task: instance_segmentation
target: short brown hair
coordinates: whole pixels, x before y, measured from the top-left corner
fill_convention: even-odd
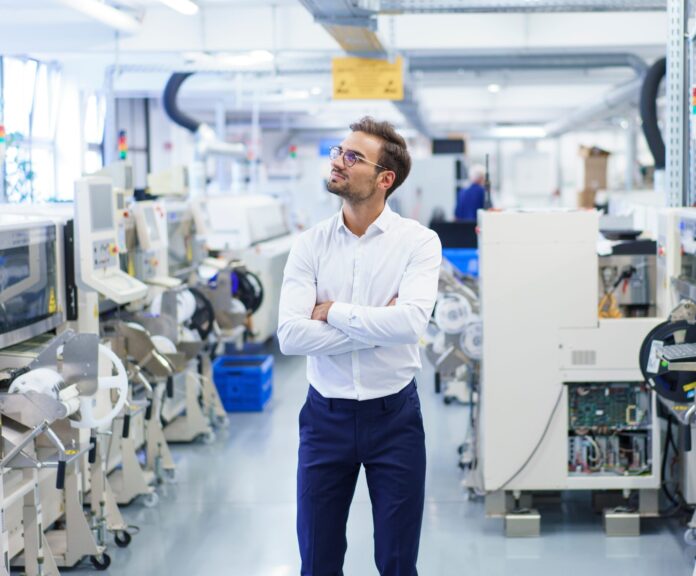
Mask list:
[[[365,116],[358,121],[349,125],[352,132],[362,132],[379,138],[383,141],[379,159],[377,163],[390,170],[394,171],[396,176],[393,184],[386,194],[387,198],[406,180],[411,168],[411,158],[404,138],[398,134],[391,123],[384,121],[380,122],[369,116]],[[376,166],[377,171],[381,170]]]

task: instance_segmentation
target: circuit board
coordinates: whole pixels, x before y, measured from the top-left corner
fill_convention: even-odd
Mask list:
[[[649,425],[650,405],[650,393],[648,387],[642,383],[614,383],[594,383],[568,384],[569,410],[569,422],[571,430],[586,429],[594,431],[601,430],[635,430],[644,429]]]

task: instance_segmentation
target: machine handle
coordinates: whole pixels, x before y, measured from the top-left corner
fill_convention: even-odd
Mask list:
[[[145,413],[145,420],[149,422],[152,418],[153,410],[153,402],[151,398],[148,398],[148,402]]]
[[[174,381],[172,376],[167,377],[166,388],[166,393],[168,398],[174,398]]]
[[[72,422],[72,426],[76,428],[98,428],[102,426],[110,424],[113,420],[122,410],[127,400],[128,392],[128,377],[127,372],[123,364],[117,355],[109,348],[99,343],[99,351],[107,357],[116,371],[116,376],[98,377],[98,388],[97,393],[104,390],[109,391],[115,388],[118,392],[118,398],[112,409],[104,416],[98,419],[94,415],[94,396],[80,398],[80,404],[81,420],[78,422]]]
[[[129,438],[131,415],[129,414],[125,414],[124,417],[123,421],[123,425],[122,438],[126,439]]]
[[[90,438],[90,448],[88,456],[88,462],[93,465],[96,461],[97,453],[97,437],[93,434]]]
[[[63,490],[65,486],[66,470],[67,466],[65,460],[59,460],[58,464],[56,482],[56,490]]]

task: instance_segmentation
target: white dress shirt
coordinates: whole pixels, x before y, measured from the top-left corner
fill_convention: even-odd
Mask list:
[[[278,337],[282,354],[307,356],[307,377],[311,385],[324,397],[366,400],[397,393],[410,382],[421,367],[418,343],[426,329],[437,297],[439,269],[441,261],[441,245],[437,234],[413,220],[402,218],[387,206],[362,237],[355,236],[345,225],[342,211],[299,235],[290,253],[285,270],[280,302]],[[333,300],[326,322],[310,319],[316,304]],[[396,295],[398,299],[395,306],[386,306]]]

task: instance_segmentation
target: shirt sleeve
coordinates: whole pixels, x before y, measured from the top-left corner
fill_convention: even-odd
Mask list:
[[[376,346],[391,346],[417,343],[426,330],[437,296],[440,264],[441,264],[441,245],[438,236],[432,233],[427,240],[417,247],[412,256],[399,286],[397,303],[393,306],[372,307],[343,303],[333,303],[328,315],[328,323],[358,341]]]
[[[285,269],[279,304],[279,325],[277,334],[282,354],[290,355],[325,356],[341,354],[375,347],[372,345],[357,341],[338,329],[324,322],[310,319],[316,303],[316,279],[311,251],[305,236],[300,236],[291,249]]]

